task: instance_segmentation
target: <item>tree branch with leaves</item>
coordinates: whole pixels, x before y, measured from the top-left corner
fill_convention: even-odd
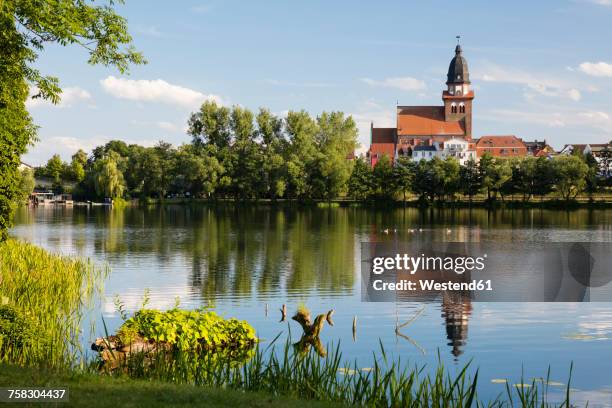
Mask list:
[[[26,109],[25,103],[30,94],[35,98],[42,98],[56,104],[61,100],[61,90],[58,77],[43,74],[33,66],[46,46],[54,44],[65,46],[74,45],[80,46],[88,52],[88,63],[115,67],[121,73],[127,73],[130,64],[142,64],[146,62],[143,56],[132,46],[132,38],[128,32],[126,19],[115,13],[115,6],[123,2],[110,0],[105,5],[94,5],[93,1],[77,0],[0,0],[0,102],[0,241],[6,240],[8,229],[11,225],[14,202],[19,190],[18,168],[21,155],[25,153],[29,145],[35,142],[37,129]]]

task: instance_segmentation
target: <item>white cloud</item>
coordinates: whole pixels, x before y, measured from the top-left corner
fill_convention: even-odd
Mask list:
[[[382,87],[394,88],[399,89],[405,91],[416,91],[423,90],[427,87],[424,81],[411,77],[392,77],[390,78],[386,78],[382,80],[376,80],[369,78],[362,78],[361,81],[371,86]]]
[[[574,88],[571,88],[567,93],[568,97],[573,100],[575,101],[579,101],[581,99],[581,95],[580,91]]]
[[[589,62],[585,62],[579,65],[579,70],[584,73],[588,75],[599,77],[612,77],[612,65],[604,62],[593,63]]]
[[[49,101],[41,98],[32,99],[32,96],[38,93],[38,89],[34,87],[30,91],[30,96],[26,102],[26,106],[29,108],[34,108],[44,106],[49,107],[66,108],[82,102],[92,102],[92,95],[86,90],[79,87],[64,87],[61,94],[61,99],[59,103],[55,105]]]
[[[105,91],[117,98],[143,102],[152,102],[165,103],[193,109],[197,107],[205,100],[214,100],[221,103],[221,99],[215,95],[206,95],[198,91],[176,85],[171,84],[161,79],[153,80],[134,80],[122,78],[117,78],[113,76],[109,76],[99,82]]]
[[[582,97],[580,89],[585,89],[591,91],[596,89],[592,87],[583,87],[572,83],[571,81],[559,79],[549,75],[535,74],[520,69],[504,67],[496,64],[489,63],[485,63],[472,74],[473,78],[481,80],[485,82],[494,82],[516,84],[525,86],[525,90],[524,95],[526,99],[531,100],[538,96],[559,97],[569,99],[573,101],[579,101]]]

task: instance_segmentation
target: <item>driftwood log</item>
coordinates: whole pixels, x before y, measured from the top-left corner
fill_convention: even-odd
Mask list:
[[[311,322],[311,317],[310,312],[306,309],[301,309],[291,318],[299,323],[304,331],[304,335],[306,335],[314,337],[318,337],[326,321],[331,326],[333,326],[332,316],[335,310],[330,310],[325,314],[321,314],[316,317],[313,324]]]
[[[299,350],[304,353],[308,352],[312,346],[314,347],[317,353],[322,357],[326,356],[326,352],[325,348],[321,342],[319,336],[326,321],[330,326],[334,325],[332,317],[334,310],[330,310],[325,314],[319,314],[311,324],[311,313],[306,309],[299,309],[292,319],[299,323],[303,330],[303,334],[299,342],[295,343],[294,346]]]
[[[112,369],[116,368],[132,354],[142,353],[147,354],[153,353],[159,351],[166,351],[171,350],[172,346],[163,342],[148,341],[140,337],[134,339],[128,344],[122,344],[119,338],[111,335],[105,338],[97,338],[91,346],[92,350],[99,352],[103,363],[104,367]]]

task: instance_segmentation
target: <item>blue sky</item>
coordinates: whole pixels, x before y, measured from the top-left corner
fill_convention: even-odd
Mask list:
[[[326,110],[339,110],[352,115],[360,128],[360,142],[368,145],[370,120],[377,126],[393,126],[396,101],[404,105],[440,105],[446,70],[453,55],[456,35],[460,35],[475,91],[474,112],[474,135],[515,134],[525,140],[545,139],[558,149],[566,143],[604,142],[612,139],[612,0],[496,1],[301,1],[157,1],[129,0],[118,9],[128,20],[136,47],[144,53],[150,64],[132,68],[129,76],[121,76],[113,69],[86,65],[87,54],[81,48],[53,46],[46,49],[36,65],[45,73],[59,76],[65,92],[62,104],[54,106],[36,101],[27,104],[39,128],[39,141],[24,158],[27,163],[42,164],[55,152],[67,159],[80,147],[86,150],[115,138],[151,146],[161,139],[177,144],[191,140],[185,133],[187,117],[208,97],[227,105],[238,104],[256,110],[262,105],[281,115],[289,110],[306,109],[314,115]]]

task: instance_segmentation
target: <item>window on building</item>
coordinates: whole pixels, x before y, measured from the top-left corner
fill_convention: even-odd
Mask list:
[[[459,107],[459,112],[461,113],[465,113],[465,106],[466,105],[462,104]]]
[[[457,113],[457,107],[454,103],[452,106],[451,104],[451,113]]]

